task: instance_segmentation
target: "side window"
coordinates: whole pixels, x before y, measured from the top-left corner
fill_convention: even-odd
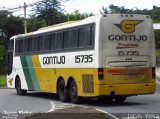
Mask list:
[[[23,52],[26,53],[29,51],[29,40],[28,39],[24,39],[23,46]]]
[[[56,33],[52,33],[51,36],[51,37],[50,50],[55,50],[55,45],[56,37]]]
[[[38,49],[39,51],[43,51],[43,35],[38,37],[39,44]]]
[[[94,47],[95,37],[95,26],[91,26],[91,36],[90,34],[91,38],[91,43],[90,43],[92,47]]]
[[[85,47],[86,35],[86,31],[85,27],[81,27],[80,29],[79,27],[78,34],[79,34],[78,37],[79,37],[78,40],[79,38],[78,45],[81,49],[82,48]]]
[[[23,39],[20,39],[19,42],[19,53],[23,53]]]
[[[56,50],[60,50],[63,49],[63,32],[59,32],[57,33],[56,42]]]
[[[29,49],[28,47],[29,52],[32,52],[33,43],[31,42],[33,41],[32,38],[28,38],[28,43],[29,41],[28,45],[29,43]]]
[[[63,32],[64,40],[64,49],[70,48],[69,47],[69,31],[65,31]]]
[[[74,29],[70,31],[70,48],[74,48],[78,47],[78,30],[76,29]]]
[[[95,30],[94,26],[87,26],[87,29],[86,34],[87,32],[86,41],[86,45],[85,43],[86,47],[90,47],[93,46],[94,42],[95,37],[94,39],[95,35],[94,37],[95,34]]]
[[[46,51],[50,50],[50,45],[51,47],[50,43],[51,45],[51,34],[46,34],[44,37],[44,50]]]
[[[38,41],[38,37],[36,37],[38,36],[34,37],[33,42],[33,50],[34,52],[38,51],[38,45],[39,47]]]
[[[19,52],[20,46],[20,40],[17,40],[16,38],[15,49],[16,54],[20,53]]]

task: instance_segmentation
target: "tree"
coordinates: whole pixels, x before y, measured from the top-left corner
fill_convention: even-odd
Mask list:
[[[10,38],[11,37],[18,34],[23,33],[23,23],[22,18],[17,17],[13,16],[10,12],[6,11],[0,11],[0,19],[1,17],[0,22],[0,73],[4,73],[5,69],[4,66],[5,68],[5,60],[8,43],[8,41]]]
[[[81,20],[94,15],[95,14],[89,13],[91,14],[84,13],[80,13],[79,10],[77,10],[72,13],[66,15],[66,17],[67,17],[69,21]]]
[[[6,64],[5,61],[6,51],[5,47],[2,43],[2,41],[0,41],[0,74],[4,74],[5,72],[5,68],[6,70],[5,65]]]
[[[56,24],[62,22],[61,18],[63,14],[64,9],[62,9],[62,6],[60,0],[42,0],[44,1],[40,1],[36,4],[36,8],[34,9],[35,11],[35,15],[38,20],[39,21],[43,21],[44,19],[48,27],[48,25],[51,25]]]
[[[154,21],[155,23],[160,22],[160,7],[153,6],[153,8],[151,12],[150,10],[150,15]]]
[[[1,17],[0,22],[0,41],[1,39],[4,44],[6,49],[8,41],[10,38],[11,37],[14,35],[16,35],[22,33],[23,33],[23,19],[18,17],[13,16],[12,14],[6,11],[0,11],[0,19]]]
[[[35,15],[30,15],[30,17],[31,18],[27,19],[27,22],[28,32],[32,32],[38,30],[40,28],[47,26],[47,23],[45,19],[41,20],[41,21],[37,19]]]
[[[107,6],[106,9],[103,5],[102,10],[100,10],[100,14],[108,14],[109,12]]]

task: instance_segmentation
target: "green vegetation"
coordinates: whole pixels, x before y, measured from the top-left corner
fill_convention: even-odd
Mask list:
[[[0,87],[6,87],[7,83],[6,82],[6,76],[4,75],[0,75]]]
[[[112,118],[108,115],[104,113],[97,113],[96,115],[96,119],[110,119]]]

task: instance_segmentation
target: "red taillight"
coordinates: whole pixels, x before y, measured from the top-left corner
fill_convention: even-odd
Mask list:
[[[156,78],[155,67],[152,67],[152,79],[155,79]]]
[[[99,80],[103,80],[104,78],[104,73],[103,68],[98,68],[98,78]]]

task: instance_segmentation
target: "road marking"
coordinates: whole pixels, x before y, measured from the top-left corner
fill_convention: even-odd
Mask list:
[[[54,102],[50,101],[51,106],[50,110],[45,113],[47,113],[51,112],[55,110],[55,106]]]
[[[51,108],[50,110],[45,113],[48,113],[54,111],[55,109],[61,109],[65,107],[61,106],[63,107],[58,107],[56,108],[55,103],[51,101],[50,100]],[[96,109],[96,110],[104,113],[110,116],[115,119],[120,119],[115,116],[107,112],[100,109]],[[79,107],[87,108],[87,106],[81,106]],[[72,107],[76,106],[72,104]],[[63,104],[66,106],[68,104]],[[70,104],[69,103],[69,105],[70,105]]]
[[[107,112],[100,109],[96,109],[96,110],[104,113],[110,116],[115,119],[119,119],[119,118]]]

